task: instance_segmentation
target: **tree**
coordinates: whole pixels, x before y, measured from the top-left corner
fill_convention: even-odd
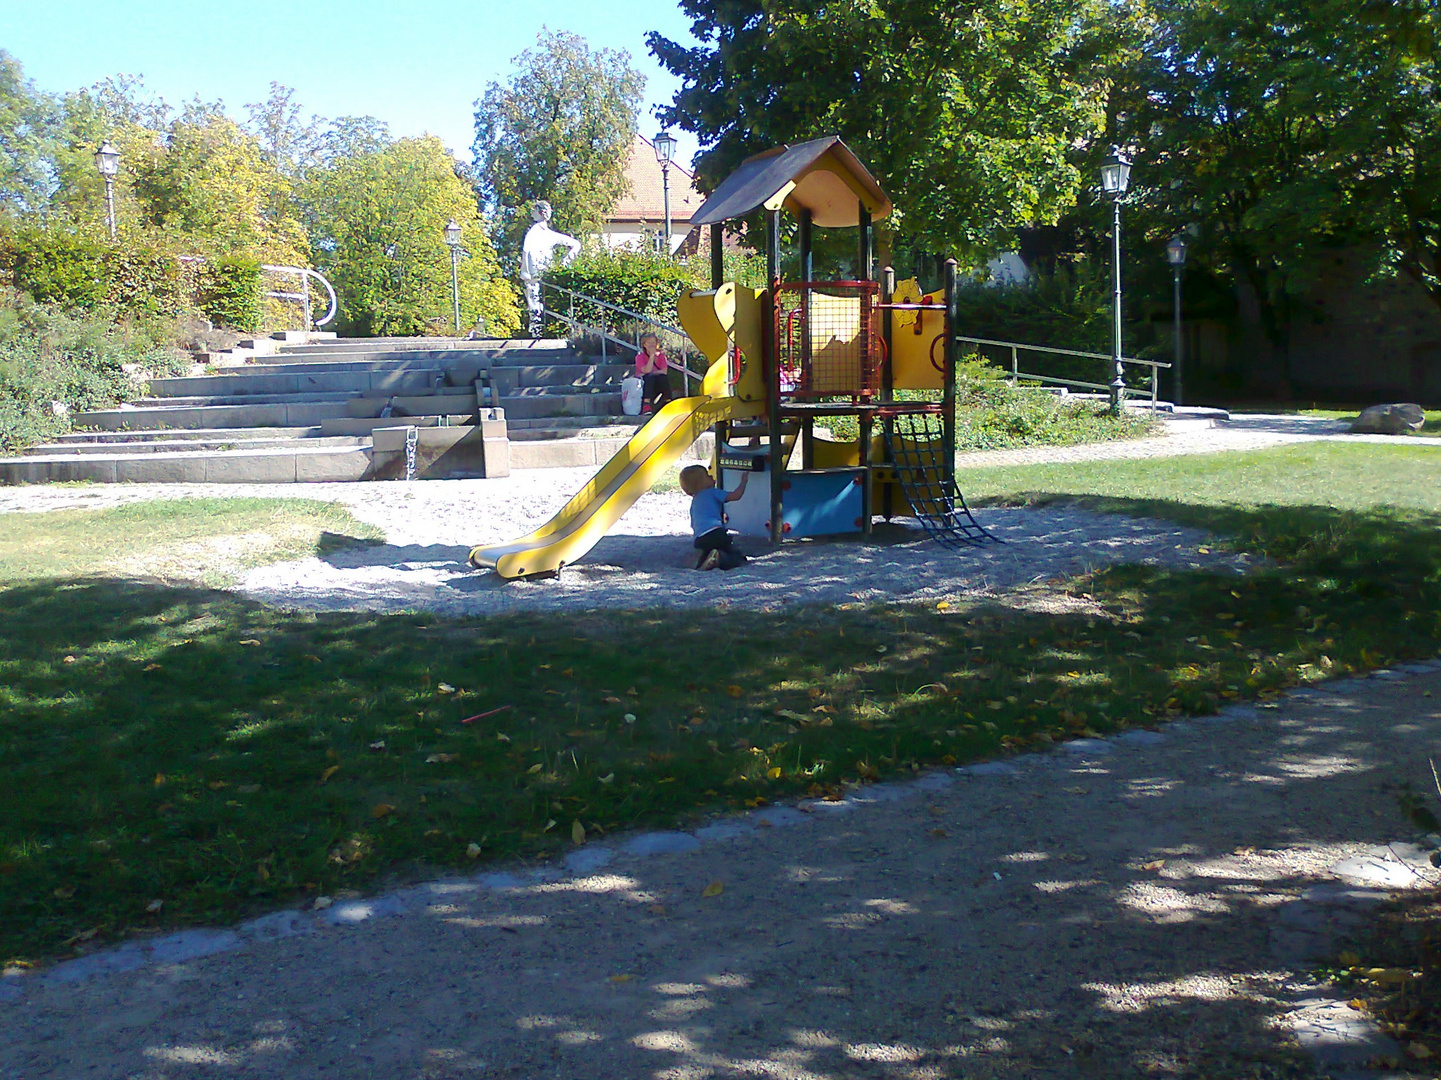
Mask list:
[[[502,277],[471,189],[438,138],[405,139],[338,159],[310,173],[306,198],[313,216],[312,240],[320,267],[335,286],[341,302],[340,324],[349,332],[365,335],[449,333],[452,317],[450,254],[444,239],[444,226],[453,217],[462,227],[462,245],[469,255],[460,263],[462,322],[468,326],[483,317],[492,333],[509,334],[521,325],[514,290]]]
[[[314,163],[320,138],[320,118],[313,114],[308,122],[301,120],[302,110],[296,99],[296,91],[278,82],[271,82],[268,96],[264,102],[246,104],[246,109],[250,119],[249,130],[255,135],[267,160],[286,178],[294,180]]]
[[[1276,381],[1290,379],[1290,332],[1323,254],[1343,248],[1371,252],[1373,269],[1398,266],[1429,287],[1441,305],[1441,282],[1436,281],[1437,240],[1441,238],[1441,109],[1435,77],[1436,16],[1425,3],[1350,4],[1335,0],[1157,0],[1148,44],[1125,80],[1133,89],[1117,106],[1117,138],[1139,147],[1138,173],[1165,179],[1141,186],[1135,212],[1154,235],[1164,236],[1189,225],[1199,232],[1193,251],[1199,263],[1235,283],[1243,319],[1260,326]]]
[[[1020,0],[1002,5],[970,0],[940,6],[928,0],[843,0],[821,6],[806,0],[680,0],[702,45],[688,49],[654,32],[647,37],[649,50],[684,83],[662,118],[698,135],[703,151],[696,163],[701,184],[712,191],[745,157],[781,144],[837,133],[858,153],[890,195],[897,209],[884,237],[975,260],[1011,246],[1018,226],[1055,220],[1091,180],[1076,168],[1076,148],[1088,144],[1103,128],[1108,88],[1105,60],[1116,41],[1107,5],[1096,0]]]
[[[51,161],[59,111],[53,99],[37,91],[31,81],[25,78],[20,63],[0,49],[0,215],[9,216],[40,210],[48,201],[54,182]]]
[[[515,70],[507,83],[491,83],[475,105],[475,139],[473,145],[478,192],[484,205],[496,218],[498,244],[507,255],[519,250],[520,239],[530,222],[530,208],[537,199],[551,202],[557,229],[576,235],[594,235],[626,189],[625,170],[636,131],[645,78],[629,66],[629,55],[610,49],[591,50],[583,38],[571,33],[542,31],[535,50],[526,50],[512,60]]]
[[[133,189],[143,224],[160,231],[192,240],[197,249],[216,254],[244,253],[271,261],[308,263],[308,240],[293,207],[290,184],[263,152],[258,140],[213,107],[191,106],[171,124],[163,139],[132,163]]]

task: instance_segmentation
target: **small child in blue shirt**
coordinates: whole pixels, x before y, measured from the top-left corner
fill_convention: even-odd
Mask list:
[[[730,492],[717,487],[708,469],[701,465],[691,465],[682,470],[679,477],[681,489],[692,499],[690,513],[695,546],[701,553],[697,565],[698,570],[733,569],[747,562],[746,556],[732,547],[732,539],[725,526],[724,504],[740,500],[745,490],[749,474],[744,474],[737,488]]]

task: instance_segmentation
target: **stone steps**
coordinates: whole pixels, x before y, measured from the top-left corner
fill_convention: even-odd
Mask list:
[[[408,465],[407,440],[412,439],[415,477],[506,475],[509,469],[604,463],[633,433],[642,420],[620,415],[619,383],[632,369],[631,361],[579,355],[563,340],[339,339],[300,343],[266,339],[246,344],[255,362],[231,356],[214,372],[153,380],[147,395],[118,407],[77,414],[75,423],[84,428],[0,462],[0,484],[85,480],[97,482],[240,482],[277,483],[405,477]]]
[[[230,450],[270,449],[289,446],[297,442],[296,437],[242,437],[215,439],[169,439],[170,431],[152,433],[158,437],[133,441],[89,442],[78,439],[29,447],[20,452],[24,457],[99,454],[130,454]],[[316,436],[306,437],[304,442],[307,449],[345,448],[364,446],[365,439],[359,436]]]

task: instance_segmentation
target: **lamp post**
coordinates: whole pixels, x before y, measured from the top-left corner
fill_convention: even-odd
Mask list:
[[[664,253],[668,258],[671,254],[671,218],[669,188],[669,167],[678,141],[665,130],[656,135],[653,141],[656,158],[662,169],[664,214]]]
[[[1112,413],[1119,415],[1125,389],[1122,355],[1122,290],[1121,267],[1121,208],[1128,186],[1131,162],[1117,147],[1111,157],[1101,168],[1102,191],[1113,199],[1113,350],[1114,372],[1110,385],[1110,400]]]
[[[455,331],[458,337],[461,331],[460,304],[458,282],[458,267],[461,249],[462,228],[453,217],[448,222],[444,229],[445,242],[450,250],[452,269],[452,288]]]
[[[1183,405],[1183,360],[1182,307],[1182,276],[1187,254],[1187,246],[1183,238],[1178,234],[1169,241],[1166,248],[1167,257],[1173,271],[1174,294],[1173,301],[1174,323],[1174,406]]]
[[[104,180],[106,190],[107,218],[108,232],[113,241],[116,237],[116,222],[113,192],[115,178],[118,173],[120,154],[112,145],[107,138],[93,156],[97,170]]]

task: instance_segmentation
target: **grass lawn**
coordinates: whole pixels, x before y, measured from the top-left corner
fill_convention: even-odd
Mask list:
[[[256,910],[500,858],[542,859],[634,824],[667,825],[800,793],[823,797],[879,777],[1012,752],[1078,734],[1158,724],[1168,717],[1403,658],[1434,654],[1441,643],[1441,457],[1420,448],[1313,445],[1250,454],[963,472],[967,492],[1003,499],[1081,497],[1118,510],[1206,524],[1280,565],[1245,577],[1131,566],[1036,590],[1067,595],[1068,615],[997,603],[863,606],[726,615],[657,611],[445,619],[436,616],[284,613],[211,589],[90,575],[87,545],[62,558],[66,536],[106,536],[144,548],[141,510],[94,512],[78,526],[61,514],[3,516],[7,543],[17,522],[30,532],[22,550],[5,549],[0,595],[0,859],[0,960],[41,961],[126,935],[233,918]],[[311,544],[364,534],[338,510]]]
[[[247,498],[188,499],[141,501],[102,511],[80,509],[4,515],[0,541],[0,583],[81,575],[141,578],[223,585],[244,568],[327,550],[332,544],[384,539],[379,530],[355,520],[344,507],[330,502]]]

